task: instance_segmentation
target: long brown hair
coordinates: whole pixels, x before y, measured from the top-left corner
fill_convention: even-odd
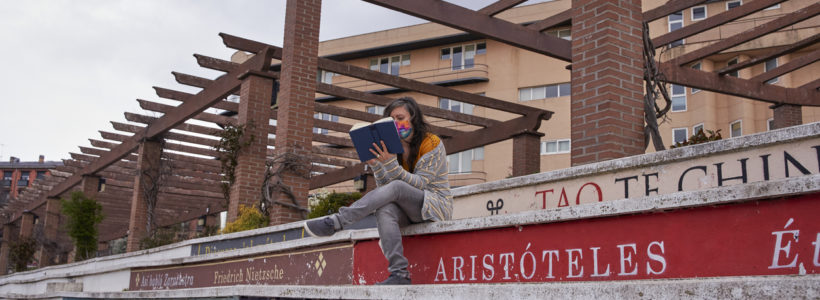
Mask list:
[[[424,139],[430,131],[429,126],[425,121],[418,104],[412,97],[401,97],[391,102],[384,110],[383,116],[389,116],[393,110],[399,107],[404,107],[410,115],[410,121],[413,129],[412,137],[409,143],[410,147],[409,152],[404,155],[398,155],[397,157],[400,164],[403,164],[407,158],[409,168],[409,172],[413,172],[421,144]]]

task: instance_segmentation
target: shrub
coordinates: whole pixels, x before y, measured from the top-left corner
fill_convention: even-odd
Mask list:
[[[75,261],[81,261],[95,256],[97,250],[99,232],[97,226],[103,220],[102,207],[96,200],[87,197],[81,192],[78,191],[71,194],[71,199],[61,199],[61,205],[63,214],[67,216],[67,224],[68,234],[73,241],[76,248]]]
[[[237,232],[254,229],[265,227],[269,225],[269,219],[262,214],[257,208],[243,205],[240,205],[239,214],[238,218],[233,222],[227,223],[225,227],[222,231],[223,234],[228,233]]]
[[[721,130],[719,129],[715,131],[709,130],[705,130],[706,134],[702,129],[689,138],[689,140],[681,143],[680,142],[673,145],[669,148],[672,149],[677,148],[685,146],[698,144],[705,143],[713,141],[721,140],[722,138],[720,132]]]
[[[19,272],[26,271],[28,265],[32,260],[37,249],[37,244],[35,239],[31,238],[22,238],[9,243],[9,261],[15,272]]]
[[[362,197],[361,193],[357,192],[349,193],[338,193],[335,192],[319,196],[316,204],[310,206],[310,212],[308,215],[308,219],[310,219],[337,213],[340,207],[352,205],[351,204]]]

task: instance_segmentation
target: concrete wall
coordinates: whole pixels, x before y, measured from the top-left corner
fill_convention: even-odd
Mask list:
[[[69,297],[124,298],[256,296],[331,298],[489,298],[493,295],[513,295],[522,299],[539,298],[548,295],[561,295],[580,298],[601,296],[631,298],[637,295],[661,298],[690,296],[708,298],[743,298],[765,295],[778,298],[802,297],[815,298],[820,288],[820,275],[814,274],[816,267],[808,266],[809,272],[787,270],[783,272],[803,276],[735,276],[676,280],[664,279],[559,283],[554,282],[487,284],[442,284],[392,288],[344,285],[295,287],[282,285],[232,286],[162,291],[129,291],[135,269],[144,270],[172,269],[189,266],[206,265],[293,253],[306,249],[327,248],[336,245],[370,245],[370,252],[378,233],[373,229],[343,231],[326,238],[303,238],[220,252],[191,256],[191,247],[198,244],[228,239],[248,237],[297,229],[302,223],[297,222],[244,232],[192,240],[158,248],[94,259],[77,263],[49,267],[0,277],[0,297],[19,298],[54,298]],[[423,236],[427,239],[443,238],[497,229],[550,228],[571,222],[643,215],[659,212],[688,212],[684,208],[708,208],[726,204],[752,203],[748,200],[780,199],[786,197],[820,193],[820,166],[807,163],[811,174],[698,189],[584,204],[416,225],[403,228],[410,245]],[[651,164],[686,162],[696,164],[701,160],[728,153],[741,153],[757,147],[778,147],[789,150],[790,145],[815,140],[820,134],[820,122],[791,128],[683,149],[639,156],[539,174],[468,187],[455,189],[457,203],[470,197],[499,192],[513,192],[542,183],[557,180],[597,176],[597,172],[613,173]],[[802,220],[812,228],[818,225],[816,220]],[[436,269],[435,264],[415,267]],[[468,248],[481,246],[464,244]]]

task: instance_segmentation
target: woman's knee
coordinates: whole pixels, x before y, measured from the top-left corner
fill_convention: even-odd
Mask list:
[[[376,217],[379,222],[388,221],[394,221],[398,219],[398,214],[402,210],[394,203],[390,203],[377,209],[375,212]]]

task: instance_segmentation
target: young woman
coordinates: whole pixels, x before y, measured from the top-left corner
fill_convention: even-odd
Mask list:
[[[385,108],[384,115],[392,117],[396,123],[405,151],[397,156],[389,152],[382,141],[380,146],[374,143],[371,151],[377,157],[366,163],[372,168],[378,187],[348,207],[341,207],[338,213],[325,218],[310,220],[305,223],[305,230],[313,236],[329,236],[375,211],[382,250],[388,261],[390,276],[380,284],[411,284],[410,275],[407,269],[408,262],[403,254],[400,227],[410,224],[431,221],[450,220],[452,213],[452,197],[447,176],[448,169],[445,150],[443,144],[437,136],[429,132],[429,127],[420,111],[419,106],[413,98],[405,97],[394,100]]]

